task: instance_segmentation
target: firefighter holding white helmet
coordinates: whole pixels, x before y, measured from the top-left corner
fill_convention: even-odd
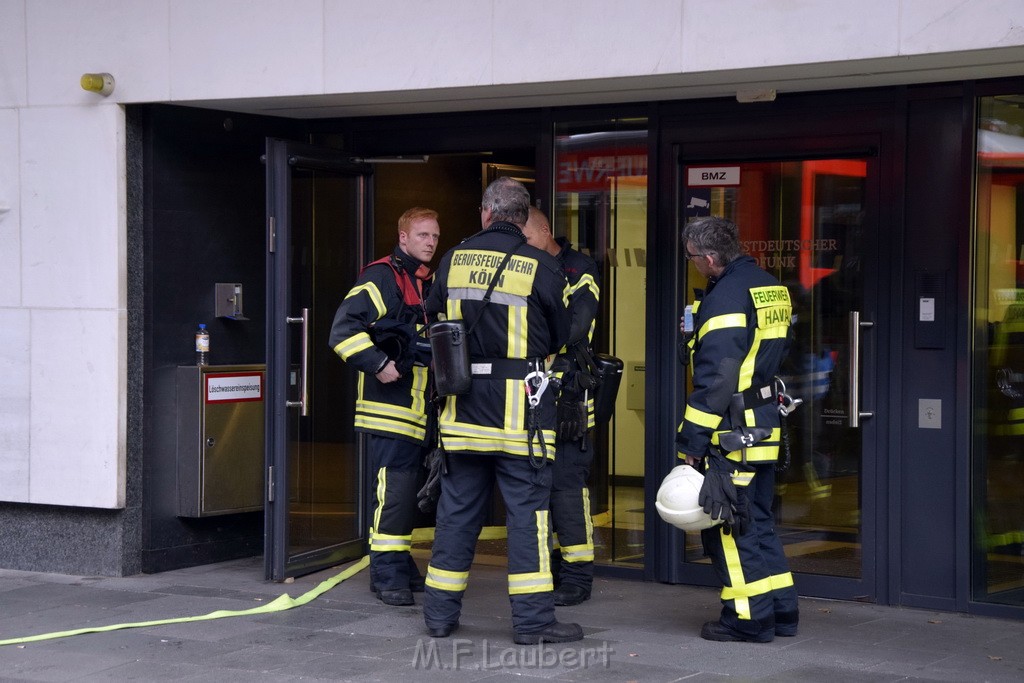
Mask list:
[[[700,637],[716,641],[770,642],[776,636],[795,636],[798,623],[797,594],[780,539],[774,529],[771,507],[780,442],[780,402],[774,379],[788,350],[792,307],[788,290],[741,250],[737,225],[720,217],[702,217],[689,222],[681,232],[685,256],[707,280],[705,291],[694,290],[693,333],[687,336],[686,358],[692,369],[692,387],[676,440],[678,456],[691,465],[704,467],[704,478],[697,498],[704,512],[725,523],[701,531],[704,546],[723,585],[721,618],[704,624]]]
[[[709,513],[704,511],[699,501],[699,496],[705,477],[691,466],[686,464],[676,466],[664,479],[658,491],[655,503],[656,510],[664,521],[684,531],[698,532],[722,523],[722,519],[713,519]]]

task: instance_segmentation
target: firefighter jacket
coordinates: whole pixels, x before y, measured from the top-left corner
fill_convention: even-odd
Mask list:
[[[372,337],[374,323],[387,320],[407,323],[410,338],[420,332],[425,325],[422,301],[430,282],[429,270],[397,246],[390,256],[367,265],[360,274],[355,285],[347,294],[336,312],[330,334],[329,344],[338,356],[359,371],[354,427],[357,431],[419,443],[426,439],[428,368],[420,364],[415,365],[397,380],[386,384],[377,380],[375,375],[391,360],[386,352],[375,344]]]
[[[449,452],[497,453],[517,456],[540,455],[539,438],[531,439],[528,430],[528,402],[523,379],[539,363],[543,371],[545,358],[561,349],[568,337],[569,317],[567,306],[568,287],[558,261],[552,255],[528,245],[520,229],[512,223],[496,222],[486,229],[468,238],[442,257],[425,308],[431,319],[462,320],[467,328],[467,341],[473,380],[468,394],[448,396],[439,420],[444,447]],[[538,418],[545,457],[554,458],[554,391],[544,391],[534,416]],[[489,303],[483,300],[496,270],[508,252],[514,252],[492,291]]]
[[[777,460],[780,441],[780,420],[772,382],[788,352],[792,307],[789,292],[776,278],[756,265],[750,256],[742,256],[729,264],[717,279],[710,281],[703,298],[694,303],[694,335],[689,342],[693,384],[676,440],[681,459],[687,455],[702,457],[719,444],[719,436],[739,426],[733,423],[730,404],[734,393],[744,392],[743,424],[748,427],[769,427],[772,433],[767,438],[745,449],[747,462],[769,462]],[[744,455],[738,451],[725,454],[730,460],[740,461]]]
[[[598,269],[594,260],[574,249],[564,236],[555,240],[562,249],[557,256],[569,285],[569,307],[571,318],[569,337],[569,343],[585,338],[589,341],[592,337],[597,314],[600,291]]]
[[[571,379],[571,373],[580,369],[574,355],[569,352],[568,344],[584,339],[588,347],[591,342],[599,306],[600,286],[597,265],[594,260],[573,248],[566,238],[559,237],[555,240],[561,248],[557,258],[567,279],[569,290],[570,329],[567,345],[563,347],[553,369],[562,372],[561,380],[565,382]],[[593,395],[587,399],[587,428],[593,428],[595,424]]]

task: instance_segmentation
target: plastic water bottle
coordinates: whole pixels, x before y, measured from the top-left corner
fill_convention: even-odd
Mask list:
[[[205,324],[200,324],[196,332],[195,337],[196,366],[203,366],[208,365],[208,360],[210,348],[210,336]]]

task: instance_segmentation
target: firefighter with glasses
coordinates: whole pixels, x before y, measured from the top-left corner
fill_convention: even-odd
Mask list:
[[[703,217],[686,224],[682,233],[685,256],[708,281],[705,291],[695,291],[692,332],[686,333],[693,388],[676,439],[678,454],[691,465],[703,467],[705,478],[698,498],[704,510],[725,523],[702,531],[703,544],[723,585],[721,618],[704,623],[700,637],[715,641],[769,642],[776,636],[795,636],[798,625],[797,595],[781,542],[775,530],[771,508],[781,436],[781,414],[794,406],[775,378],[788,350],[792,308],[789,291],[741,250],[737,225],[719,217]]]

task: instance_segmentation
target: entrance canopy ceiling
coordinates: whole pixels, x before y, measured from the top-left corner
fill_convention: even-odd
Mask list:
[[[773,90],[782,98],[788,93],[972,80],[1024,75],[1024,47],[994,49],[866,60],[791,65],[763,68],[585,80],[517,83],[471,87],[327,94],[283,97],[184,101],[179,104],[254,114],[307,119],[433,113],[501,109],[604,104],[663,100],[735,97],[740,93],[751,95]]]

